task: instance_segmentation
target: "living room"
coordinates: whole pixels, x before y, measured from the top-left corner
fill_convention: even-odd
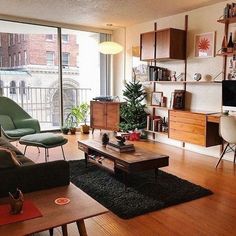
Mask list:
[[[187,30],[187,60],[173,60],[152,62],[143,60],[138,60],[139,65],[147,67],[151,65],[169,69],[180,81],[172,84],[168,81],[153,82],[148,79],[142,82],[143,87],[148,94],[147,102],[149,113],[155,112],[162,117],[167,117],[170,110],[152,106],[152,99],[153,87],[167,98],[167,108],[174,90],[185,90],[185,110],[198,110],[203,119],[210,119],[209,114],[222,113],[222,80],[228,76],[234,68],[231,68],[231,59],[229,55],[225,65],[223,56],[217,56],[222,48],[222,41],[226,31],[225,25],[216,21],[222,18],[226,4],[232,4],[228,1],[211,1],[200,3],[196,1],[191,4],[186,1],[175,3],[168,1],[164,4],[160,2],[150,4],[145,10],[142,1],[135,2],[135,6],[129,2],[117,3],[113,2],[120,10],[115,18],[114,10],[108,2],[104,0],[103,8],[109,11],[110,17],[99,20],[91,13],[87,14],[88,22],[82,17],[85,22],[75,21],[79,11],[75,13],[76,2],[56,3],[54,1],[27,5],[28,15],[23,8],[23,3],[14,0],[9,7],[6,1],[2,1],[1,6],[8,6],[0,11],[1,20],[14,21],[18,22],[60,27],[73,30],[100,32],[112,32],[112,40],[123,45],[123,52],[110,56],[112,67],[110,91],[107,95],[118,96],[122,102],[126,82],[129,83],[134,77],[134,62],[137,57],[134,52],[135,48],[140,47],[140,35],[147,32],[158,31],[164,29],[173,28]],[[84,220],[88,235],[231,235],[235,228],[234,223],[235,215],[234,211],[235,203],[234,178],[235,173],[233,152],[226,153],[217,168],[215,167],[222,152],[222,145],[207,145],[209,135],[205,135],[206,142],[202,145],[186,141],[182,137],[172,138],[158,132],[148,132],[148,141],[134,141],[134,147],[145,148],[156,153],[163,154],[169,157],[169,165],[160,169],[209,190],[214,194],[191,201],[143,214],[127,220],[119,217],[112,211]],[[79,132],[74,135],[64,135],[69,142],[63,146],[66,160],[84,159],[84,152],[78,149],[77,141],[96,138],[100,140],[105,130],[95,129],[94,134],[84,135]],[[213,54],[209,56],[196,56],[195,42],[197,37],[209,33],[213,38]],[[27,157],[37,163],[45,162],[44,152],[37,153],[35,147],[29,147],[26,153]],[[61,150],[57,148],[50,149],[49,162],[63,159]],[[51,13],[53,5],[57,11],[66,6],[68,11],[63,18]],[[69,235],[78,235],[76,224],[68,224]],[[128,19],[129,11],[136,12],[138,17]],[[210,123],[206,121],[206,130],[216,128]],[[60,227],[59,227],[54,230],[55,235],[62,235]],[[234,24],[228,26],[228,33],[234,32]],[[40,4],[47,8],[47,13],[39,15],[45,7],[39,8]],[[17,148],[24,153],[24,145],[18,144]],[[101,10],[98,2],[94,1],[94,5]],[[195,77],[201,75],[201,79],[197,83]],[[39,235],[49,235],[47,230]],[[41,10],[35,13],[34,6]],[[91,5],[87,10],[95,9]],[[70,14],[74,15],[74,19],[70,18]],[[181,81],[182,77],[188,83]],[[187,116],[193,115],[189,112]],[[111,135],[112,131],[107,131]],[[158,5],[157,9],[153,6]],[[70,10],[74,7],[74,11]]]

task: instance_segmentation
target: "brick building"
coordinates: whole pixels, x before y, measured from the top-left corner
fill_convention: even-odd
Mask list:
[[[20,68],[23,66],[31,65],[58,66],[58,51],[57,36],[53,34],[18,34],[0,33],[0,68]],[[62,65],[65,67],[77,67],[77,60],[78,56],[79,46],[76,41],[76,35],[72,35],[64,34],[62,37]]]

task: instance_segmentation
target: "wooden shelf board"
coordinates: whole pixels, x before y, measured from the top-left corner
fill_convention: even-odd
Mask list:
[[[101,164],[97,161],[93,159],[90,157],[88,159],[89,163],[90,162],[101,167],[114,173],[114,163],[113,161],[106,158],[102,160],[102,164]]]
[[[229,24],[234,23],[236,23],[236,17],[233,17],[229,18],[221,19],[217,20],[217,22],[225,24],[225,23]]]
[[[232,56],[236,55],[236,52],[235,51],[231,53],[228,52],[215,54],[217,55],[215,56],[225,56],[234,57]]]
[[[158,83],[163,84],[161,83],[166,84],[213,84],[221,82],[222,81],[148,81],[154,83]]]
[[[168,132],[159,132],[150,130],[146,130],[146,132],[157,134],[159,134],[167,136],[168,134]]]
[[[169,110],[171,108],[165,107],[156,106],[152,105],[149,105],[149,107],[150,107],[162,110]]]

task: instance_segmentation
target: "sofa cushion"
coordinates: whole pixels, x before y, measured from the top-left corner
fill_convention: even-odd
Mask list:
[[[3,147],[15,152],[17,155],[23,155],[21,151],[19,150],[9,142],[5,139],[0,137],[0,147]]]
[[[0,115],[0,123],[3,129],[6,130],[10,130],[15,129],[15,126],[10,116],[6,115]]]
[[[31,160],[23,155],[17,155],[17,159],[20,164],[24,166],[29,165],[34,165],[35,163]]]
[[[19,167],[20,165],[19,161],[17,160],[16,153],[6,148],[2,147],[0,147],[0,169],[12,168]]]

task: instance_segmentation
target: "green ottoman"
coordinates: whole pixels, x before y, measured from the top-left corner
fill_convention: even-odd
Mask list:
[[[45,159],[46,163],[48,161],[49,153],[48,149],[56,147],[61,146],[63,157],[65,161],[64,149],[63,151],[63,145],[67,143],[69,141],[61,135],[52,133],[36,133],[38,134],[33,134],[24,136],[20,138],[19,143],[25,145],[24,154],[25,155],[27,147],[30,146],[40,147],[45,148]]]

